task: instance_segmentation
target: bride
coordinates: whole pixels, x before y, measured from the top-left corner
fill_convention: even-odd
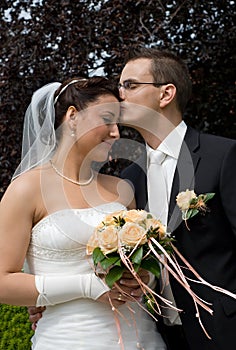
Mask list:
[[[107,350],[132,349],[165,350],[166,346],[156,329],[155,322],[135,301],[141,294],[137,286],[122,285],[122,281],[118,282],[119,287],[109,289],[102,279],[94,273],[92,262],[86,255],[86,244],[96,225],[101,222],[106,214],[126,208],[134,208],[133,192],[130,186],[124,181],[115,177],[95,172],[91,166],[93,161],[105,161],[114,141],[119,138],[117,123],[120,111],[118,90],[112,82],[102,77],[94,77],[89,79],[77,78],[68,80],[63,83],[52,83],[44,86],[33,94],[31,103],[26,111],[22,147],[22,160],[14,175],[13,179],[1,201],[0,210],[0,303],[27,306],[47,306],[39,322],[32,340],[32,350],[71,349],[89,350],[94,349]],[[126,297],[120,293],[119,288],[132,295]],[[28,273],[22,271],[25,260]]]

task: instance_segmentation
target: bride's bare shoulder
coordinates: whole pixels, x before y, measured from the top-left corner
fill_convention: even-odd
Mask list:
[[[36,195],[36,194],[40,188],[40,182],[42,172],[42,168],[38,166],[38,168],[33,169],[26,172],[20,175],[13,180],[9,185],[6,191],[6,195],[10,195],[16,197],[21,196],[25,198],[31,198]]]

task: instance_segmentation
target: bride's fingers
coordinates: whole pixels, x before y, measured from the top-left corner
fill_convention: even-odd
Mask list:
[[[135,278],[131,279],[127,279],[122,277],[120,281],[119,280],[119,285],[122,287],[120,288],[127,287],[131,289],[135,289],[140,287],[140,284],[139,283]]]
[[[98,301],[107,304],[116,308],[124,304],[125,304],[126,300],[125,301],[123,296],[122,299],[119,294],[122,294],[116,290],[113,290],[113,289],[101,295],[97,300]]]
[[[119,301],[120,299],[123,301],[132,301],[133,303],[134,299],[135,299],[139,301],[143,294],[141,288],[137,288],[135,289],[124,286],[120,286],[122,285],[116,283],[117,288],[115,287],[113,288],[114,294],[114,298],[117,298]]]
[[[142,268],[141,267],[138,271],[138,275],[141,276],[145,276],[149,275],[149,272],[146,270]],[[134,278],[132,273],[128,271],[124,271],[122,277],[130,279]]]
[[[35,323],[32,323],[31,329],[34,331],[36,330],[37,326],[37,322],[33,322]]]
[[[42,313],[36,313],[38,314],[29,315],[29,320],[31,323],[35,323],[42,317]]]
[[[127,272],[125,272],[122,276],[121,280],[118,282],[122,285],[132,288],[138,288],[140,287],[140,283],[137,280],[131,273]],[[138,273],[139,278],[141,279],[143,283],[147,284],[149,281],[150,277],[148,271],[141,269],[140,269]]]
[[[127,297],[123,294],[119,292],[120,293],[114,293],[110,295],[110,299],[112,303],[113,306],[117,308],[118,307],[126,303],[127,299]]]
[[[36,328],[36,322],[42,317],[42,313],[45,311],[46,307],[42,307],[30,306],[32,307],[28,307],[29,320],[32,324],[32,329],[35,330]]]
[[[29,315],[34,315],[38,313],[43,313],[41,312],[45,311],[46,307],[38,307],[34,306],[30,306],[27,308]]]

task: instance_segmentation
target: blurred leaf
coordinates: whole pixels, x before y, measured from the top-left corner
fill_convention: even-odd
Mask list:
[[[107,284],[110,288],[112,288],[115,282],[119,280],[122,276],[123,273],[125,269],[125,267],[122,267],[116,266],[112,268],[111,268],[107,275],[106,274],[105,280]]]

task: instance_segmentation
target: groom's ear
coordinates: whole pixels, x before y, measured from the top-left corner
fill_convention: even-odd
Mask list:
[[[160,106],[161,108],[165,108],[168,104],[172,102],[176,96],[176,89],[175,85],[171,84],[169,84],[162,86],[160,89]]]

